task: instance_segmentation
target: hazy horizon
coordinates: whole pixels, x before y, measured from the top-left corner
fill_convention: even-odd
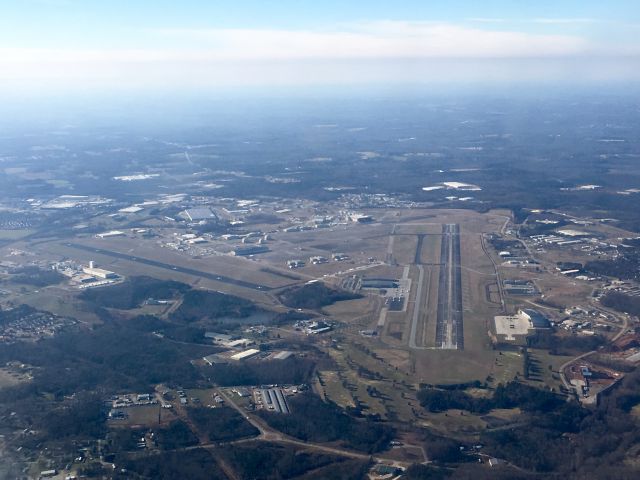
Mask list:
[[[75,91],[176,91],[193,89],[208,92],[230,87],[269,89],[329,86],[422,85],[474,84],[503,85],[526,83],[575,85],[626,84],[640,80],[640,13],[633,2],[622,0],[604,3],[591,1],[539,2],[524,7],[520,2],[498,1],[476,3],[465,0],[439,3],[407,1],[391,6],[381,2],[322,3],[282,1],[272,5],[248,0],[236,5],[210,4],[193,0],[174,5],[170,2],[108,2],[61,0],[31,0],[4,7],[0,27],[0,90],[16,93]]]

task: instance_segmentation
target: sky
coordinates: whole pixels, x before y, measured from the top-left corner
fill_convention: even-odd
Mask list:
[[[240,86],[271,88],[330,85],[438,85],[454,83],[513,84],[634,83],[640,80],[640,4],[635,0],[399,0],[393,1],[365,0],[226,0],[0,0],[0,92],[103,89],[148,90],[201,90]]]

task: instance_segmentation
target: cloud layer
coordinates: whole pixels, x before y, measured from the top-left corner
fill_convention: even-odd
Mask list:
[[[442,69],[438,78],[454,79],[465,77],[483,67],[490,78],[521,78],[524,64],[529,76],[557,75],[562,63],[589,70],[597,62],[602,69],[602,62],[613,64],[610,73],[629,77],[634,70],[624,67],[638,63],[637,46],[624,46],[625,59],[619,58],[624,50],[614,45],[598,45],[578,36],[483,29],[446,23],[389,21],[346,25],[338,29],[319,31],[260,29],[168,29],[145,31],[143,35],[152,39],[153,47],[118,49],[30,49],[8,48],[0,49],[0,82],[34,84],[52,82],[83,82],[87,85],[126,85],[191,86],[195,85],[331,83],[366,81],[387,82],[418,82],[428,80],[434,66]],[[587,19],[564,19],[576,23],[587,23]],[[393,66],[402,70],[392,75],[387,70]],[[537,19],[542,23],[553,23],[551,19]]]

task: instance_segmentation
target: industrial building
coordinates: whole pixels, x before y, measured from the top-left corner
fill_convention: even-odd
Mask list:
[[[95,267],[94,261],[91,261],[88,267],[85,267],[81,270],[86,274],[96,278],[107,279],[114,279],[118,277],[117,273],[103,269]]]
[[[293,356],[293,352],[289,351],[281,351],[274,355],[273,356],[272,358],[276,360],[285,360]]]
[[[255,341],[245,338],[238,338],[238,339],[226,341],[227,342],[219,342],[222,343],[225,347],[232,348],[245,348],[252,345],[255,345]]]
[[[535,329],[547,329],[551,328],[551,324],[548,318],[536,310],[532,309],[524,309],[520,310],[519,314],[529,321],[530,328]]]
[[[184,217],[191,222],[196,222],[206,220],[216,219],[217,218],[210,208],[206,207],[201,207],[199,208],[188,209],[183,212]]]
[[[503,280],[503,287],[505,292],[509,294],[516,295],[534,295],[538,292],[535,286],[530,280]]]
[[[118,212],[123,213],[137,213],[143,210],[145,210],[141,207],[137,206],[133,205],[135,206],[131,206],[119,209]]]
[[[270,389],[261,389],[260,394],[262,401],[263,407],[266,409],[281,413],[285,413],[286,414],[290,413],[289,407],[283,394],[281,389],[277,388]]]
[[[517,336],[521,338],[529,334],[531,330],[547,329],[551,328],[551,323],[546,317],[537,311],[532,309],[521,309],[516,315],[500,316],[495,316],[494,319],[496,335],[504,335],[504,340],[512,342],[517,340]]]
[[[224,334],[220,333],[207,331],[204,335],[206,339],[207,338],[210,339],[216,342],[227,342],[233,339],[233,336],[228,334]]]
[[[253,348],[251,349],[245,350],[230,356],[231,359],[237,361],[245,360],[253,357],[259,354],[260,350]]]
[[[213,354],[203,357],[203,361],[207,363],[210,367],[211,366],[215,364],[221,364],[228,363],[225,359],[221,357],[217,354]]]
[[[231,253],[235,256],[246,256],[258,254],[268,252],[269,248],[265,246],[261,245],[252,246],[236,247]]]
[[[113,230],[111,231],[105,232],[97,234],[96,235],[97,238],[103,238],[101,239],[115,237],[126,235],[124,234],[126,233],[118,230]]]
[[[332,330],[332,326],[322,321],[317,322],[313,320],[305,329],[306,334],[318,334],[327,332]]]
[[[358,213],[353,213],[349,215],[349,216],[352,221],[359,223],[370,223],[374,221],[374,219],[371,215],[367,215]]]

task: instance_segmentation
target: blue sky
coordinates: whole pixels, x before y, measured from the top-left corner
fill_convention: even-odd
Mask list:
[[[522,0],[360,1],[314,0],[251,1],[139,0],[0,0],[0,87],[45,88],[64,86],[131,88],[203,88],[227,85],[278,86],[286,85],[447,82],[484,80],[501,82],[536,81],[637,81],[640,69],[640,4],[631,0]]]

